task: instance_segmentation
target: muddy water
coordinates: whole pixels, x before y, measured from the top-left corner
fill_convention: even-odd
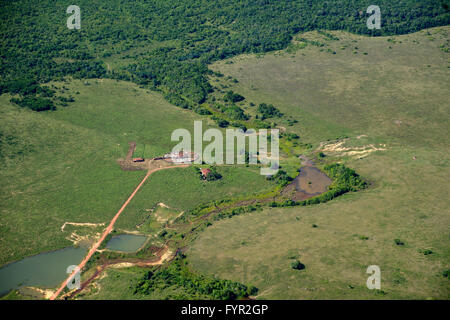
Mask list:
[[[78,265],[86,253],[87,249],[82,247],[75,248],[70,247],[52,252],[43,253],[12,263],[0,268],[0,296],[7,294],[11,290],[16,289],[22,286],[30,286],[45,287],[49,288],[54,287],[64,281],[67,276],[66,270],[69,265]]]
[[[293,200],[298,201],[304,200],[323,193],[327,191],[329,186],[333,181],[324,173],[317,168],[312,166],[306,166],[301,168],[298,176],[294,179],[293,183],[296,191]]]
[[[141,248],[145,242],[147,238],[146,236],[129,234],[123,234],[121,235],[113,236],[108,242],[106,246],[107,249],[116,251],[127,252],[134,252]]]

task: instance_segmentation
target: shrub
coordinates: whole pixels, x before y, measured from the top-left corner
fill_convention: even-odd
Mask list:
[[[200,108],[196,108],[195,111],[197,113],[201,115],[210,115],[212,114],[209,110],[205,108],[199,107]]]
[[[236,105],[232,105],[222,109],[224,114],[230,118],[236,120],[238,120],[245,121],[249,119],[249,116],[246,114],[244,112],[241,108]]]
[[[263,103],[259,105],[257,110],[261,115],[261,119],[264,120],[270,118],[278,117],[278,118],[283,116],[283,114],[275,107],[271,104],[270,104]]]
[[[229,122],[227,120],[215,117],[212,117],[212,121],[213,119],[217,124],[220,127],[225,128],[229,126]]]
[[[32,96],[27,96],[21,99],[11,98],[11,102],[16,104],[22,107],[25,107],[37,112],[51,110],[55,110],[56,108],[51,100],[44,98]]]
[[[305,269],[305,265],[300,262],[301,261],[296,260],[295,261],[291,263],[291,268],[297,270],[301,270]]]
[[[165,268],[161,270],[146,272],[134,289],[134,294],[141,294],[148,295],[156,289],[162,289],[172,287],[183,292],[180,296],[183,299],[192,299],[207,298],[217,300],[233,300],[257,294],[258,290],[255,286],[248,287],[240,283],[228,280],[222,280],[205,276],[192,272],[187,263],[184,255],[181,254],[176,256],[173,262]]]
[[[245,100],[245,97],[242,96],[238,94],[233,92],[234,91],[228,91],[224,96],[224,101],[235,103],[238,102]]]
[[[168,232],[165,230],[163,230],[159,235],[160,238],[164,238],[167,234]]]
[[[357,191],[363,189],[367,187],[367,183],[352,169],[348,168],[341,164],[331,164],[324,167],[324,170],[330,178],[334,180],[333,184],[329,188],[336,193],[334,196],[342,194],[346,192],[353,191]]]
[[[286,138],[288,141],[297,140],[300,138],[297,134],[293,133],[288,133],[287,135],[286,133]]]

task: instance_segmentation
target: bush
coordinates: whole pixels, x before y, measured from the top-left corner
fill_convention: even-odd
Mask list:
[[[290,183],[292,180],[293,182],[293,178],[288,175],[284,170],[280,170],[273,176],[267,176],[266,179],[268,180],[272,180],[276,181],[277,184],[283,187]]]
[[[353,170],[348,168],[341,164],[331,164],[324,167],[324,170],[330,178],[334,180],[333,184],[329,188],[335,192],[334,196],[335,196],[351,191],[357,191],[363,189],[367,187],[367,183]]]
[[[224,96],[224,101],[229,102],[236,103],[245,100],[245,97],[242,96],[238,94],[233,92],[234,91],[228,91]]]
[[[261,119],[264,120],[269,118],[280,117],[284,115],[276,108],[271,104],[270,104],[263,103],[259,105],[257,109],[258,112],[261,113]]]
[[[291,268],[297,270],[303,270],[305,269],[305,265],[300,262],[301,261],[296,260],[295,261],[291,263]]]
[[[38,112],[42,111],[55,110],[56,108],[51,100],[44,98],[32,96],[27,96],[21,99],[13,98],[12,97],[11,102],[16,104],[22,107],[25,107]]]
[[[229,122],[227,120],[215,117],[212,117],[212,119],[216,122],[219,127],[225,128],[229,126]]]
[[[212,114],[209,110],[205,108],[199,107],[200,108],[196,108],[195,111],[197,113],[201,115],[210,115]]]
[[[287,135],[286,133],[286,138],[288,141],[297,140],[300,138],[297,134],[293,133],[288,133]]]
[[[224,107],[222,108],[222,112],[228,117],[232,119],[237,120],[245,121],[249,119],[249,116],[246,114],[244,112],[241,108],[235,105],[230,105],[232,106]]]
[[[223,177],[222,176],[219,172],[218,173],[216,167],[211,167],[210,170],[211,170],[209,174],[207,175],[206,180],[209,181],[214,181],[219,180]]]

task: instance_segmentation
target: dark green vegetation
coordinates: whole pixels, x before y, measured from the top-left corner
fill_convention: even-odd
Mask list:
[[[282,116],[283,114],[276,108],[272,105],[271,104],[267,105],[266,103],[263,103],[259,105],[257,110],[261,115],[261,119],[264,120],[268,118],[278,117],[278,118]]]
[[[247,297],[256,294],[258,290],[254,287],[248,287],[240,283],[228,280],[221,280],[200,275],[191,270],[183,254],[179,253],[173,262],[165,268],[155,271],[147,271],[135,287],[134,294],[141,294],[148,295],[152,292],[166,290],[172,288],[182,289],[176,296],[164,297],[177,300],[198,299],[231,300]]]
[[[239,102],[245,100],[245,97],[242,96],[238,94],[233,92],[234,91],[229,91],[225,94],[224,99],[227,102],[232,102],[234,103]]]
[[[296,260],[291,263],[291,268],[297,270],[301,270],[305,269],[305,265],[300,262],[301,261]]]
[[[282,187],[287,185],[287,184],[293,180],[293,178],[288,175],[285,170],[278,170],[278,171],[275,175],[271,176],[267,176],[266,180],[274,180],[276,183]]]
[[[81,9],[81,30],[69,30],[66,25],[68,3],[59,1],[3,1],[1,3],[0,21],[1,83],[28,80],[42,83],[68,76],[79,78],[107,77],[131,81],[148,88],[161,90],[169,102],[184,108],[194,108],[205,101],[212,89],[205,76],[210,73],[207,67],[208,63],[243,53],[259,53],[285,48],[290,42],[293,35],[299,32],[320,29],[339,29],[363,34],[378,35],[402,34],[426,28],[448,24],[450,17],[446,1],[433,0],[419,1],[410,0],[399,2],[387,0],[381,0],[376,3],[383,9],[383,30],[368,30],[366,26],[368,2],[361,0],[338,2],[323,1],[251,0],[240,1],[232,0],[219,1],[199,0],[165,0],[149,1],[113,0],[99,3],[86,0],[76,2]],[[20,104],[37,111],[49,109],[48,102],[28,100]],[[2,91],[8,91],[8,86],[2,85]],[[30,92],[25,95],[34,97],[36,93]]]

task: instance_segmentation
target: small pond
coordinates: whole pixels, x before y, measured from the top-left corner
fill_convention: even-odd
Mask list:
[[[107,249],[115,251],[128,252],[134,252],[140,249],[146,241],[147,237],[142,235],[123,234],[121,235],[117,235],[112,237],[108,242],[106,246]]]

